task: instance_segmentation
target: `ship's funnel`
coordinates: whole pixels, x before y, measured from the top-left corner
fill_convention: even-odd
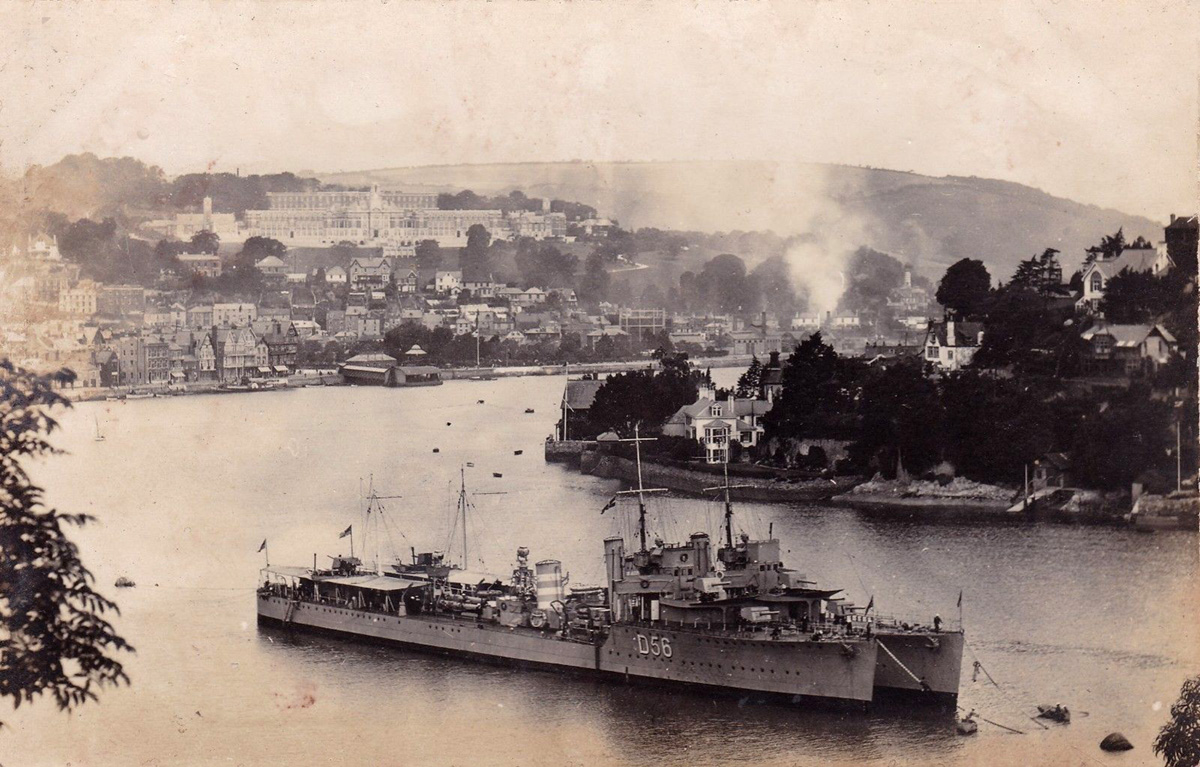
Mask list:
[[[544,560],[535,564],[537,592],[537,607],[541,610],[551,610],[553,601],[563,601],[564,597],[563,579],[561,562],[557,560]]]

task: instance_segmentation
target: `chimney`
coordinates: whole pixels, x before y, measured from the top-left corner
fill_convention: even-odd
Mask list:
[[[912,283],[911,268],[905,268],[904,275],[904,288],[912,288]]]
[[[952,315],[947,317],[946,324],[946,344],[949,348],[957,345],[955,339],[955,321]]]
[[[1170,222],[1168,223],[1172,224],[1175,223],[1176,219],[1176,214],[1171,213],[1173,214],[1170,214]]]

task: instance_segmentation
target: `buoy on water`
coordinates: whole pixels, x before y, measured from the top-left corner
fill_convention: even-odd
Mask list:
[[[446,422],[446,426],[451,426],[451,422]]]
[[[1108,752],[1121,751],[1126,751],[1135,748],[1122,733],[1114,732],[1106,736],[1100,743],[1100,749]]]
[[[440,451],[440,449],[435,447],[432,450],[433,453],[439,453]]]

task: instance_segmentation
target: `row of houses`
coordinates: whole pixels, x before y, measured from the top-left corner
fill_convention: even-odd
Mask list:
[[[87,327],[71,359],[62,360],[77,373],[76,386],[93,388],[165,385],[193,382],[240,383],[247,379],[286,376],[295,368],[300,336],[293,323],[265,321],[242,327],[212,327],[206,330],[185,329],[162,332],[151,331],[118,333],[96,327]]]

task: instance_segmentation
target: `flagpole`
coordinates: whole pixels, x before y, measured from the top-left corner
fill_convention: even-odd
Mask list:
[[[264,540],[263,548],[264,550],[266,567],[270,568],[269,567],[269,547],[265,538]]]
[[[352,526],[350,528],[350,534],[351,558],[355,557],[354,556],[354,542]]]
[[[961,589],[958,601],[958,609],[960,621],[959,620],[960,631],[964,630],[963,621],[962,594],[962,591]]]

